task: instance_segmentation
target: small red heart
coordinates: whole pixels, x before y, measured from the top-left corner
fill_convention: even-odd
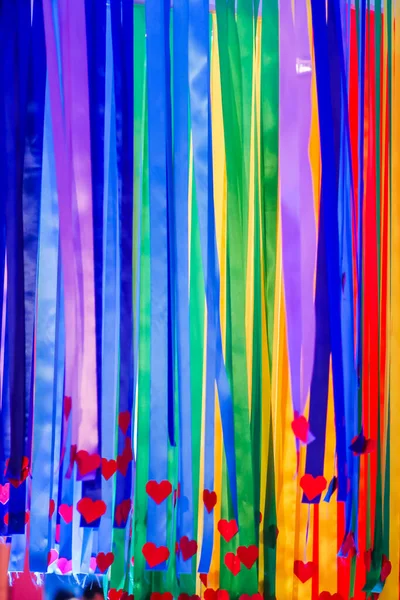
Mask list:
[[[106,554],[104,552],[100,552],[97,556],[96,559],[97,565],[101,573],[105,573],[109,567],[113,564],[114,560],[114,555],[111,551]]]
[[[293,420],[291,424],[292,429],[295,436],[299,440],[304,443],[307,443],[309,430],[309,424],[304,416],[299,416]]]
[[[321,592],[318,598],[320,599],[318,600],[343,600],[342,596],[338,593],[331,594],[330,592],[324,591],[322,592]]]
[[[115,513],[115,519],[118,526],[121,526],[122,524],[127,522],[131,508],[131,499],[127,499],[122,501],[119,505],[117,505]]]
[[[121,597],[121,600],[134,600],[134,595],[128,594],[129,593],[125,591],[125,593],[124,591]]]
[[[184,561],[185,561],[189,559],[196,554],[198,546],[197,547],[197,542],[194,540],[189,540],[187,536],[183,536],[180,541],[180,548],[182,555]]]
[[[131,422],[131,415],[130,411],[125,411],[121,413],[120,412],[118,419],[118,423],[120,428],[124,435],[126,435],[130,424]]]
[[[380,574],[380,578],[383,583],[390,574],[392,569],[392,566],[390,560],[384,555],[383,554],[382,561],[382,565]]]
[[[218,523],[218,530],[227,543],[238,533],[238,527],[236,522],[234,519],[229,521],[225,520],[226,519],[221,519]]]
[[[150,597],[151,599],[152,600],[173,600],[173,596],[171,593],[167,592],[161,593],[157,592],[153,592]]]
[[[171,494],[172,490],[172,486],[170,482],[166,480],[162,481],[159,483],[155,481],[151,480],[146,485],[146,490],[147,494],[151,497],[156,504],[160,504]]]
[[[237,556],[247,569],[251,569],[254,564],[258,558],[258,546],[253,545],[246,547],[241,545],[237,550]]]
[[[7,504],[7,503],[9,500],[10,489],[10,485],[11,484],[7,483],[4,485],[0,485],[0,503],[3,505]]]
[[[158,565],[168,560],[170,553],[168,548],[164,546],[157,547],[156,545],[151,542],[147,542],[142,548],[142,552],[150,568],[153,568]]]
[[[104,479],[109,480],[115,473],[117,469],[117,461],[113,459],[109,460],[102,458],[101,461],[102,474],[104,478]]]
[[[58,554],[57,550],[53,549],[48,552],[47,562],[48,566],[51,566],[58,558]]]
[[[77,463],[79,472],[82,477],[94,471],[101,466],[101,460],[100,456],[96,453],[90,455],[86,450],[81,450],[76,453],[75,459]]]
[[[322,476],[313,477],[311,474],[306,474],[301,477],[300,482],[300,486],[309,500],[312,500],[321,494],[325,489],[327,485],[326,479]]]
[[[19,480],[8,478],[9,481],[13,487],[18,488],[27,478],[29,474],[29,459],[25,456],[24,456],[22,461],[22,465],[20,478]],[[6,462],[6,471],[8,467],[9,458]]]
[[[207,574],[205,573],[200,573],[199,576],[199,578],[202,583],[206,588],[207,586]]]
[[[312,562],[303,563],[305,562],[297,560],[294,563],[294,571],[295,575],[299,578],[302,583],[304,583],[312,577],[314,573],[315,569],[315,564]]]
[[[113,588],[109,590],[108,595],[108,599],[111,600],[121,600],[122,596],[124,592],[123,590],[118,590],[114,588]]]
[[[80,500],[77,505],[77,509],[79,513],[83,516],[87,524],[89,524],[95,521],[105,514],[106,510],[106,506],[103,500],[98,500],[94,501],[90,498],[86,497]]]
[[[208,513],[211,513],[215,506],[217,502],[217,496],[215,492],[216,491],[210,491],[206,489],[206,490],[203,491],[203,501],[205,506]]]
[[[49,503],[49,518],[51,519],[55,511],[55,502],[52,498]]]
[[[63,518],[64,522],[68,524],[72,522],[73,514],[73,506],[70,506],[66,504],[62,504],[59,508],[59,513],[62,518]]]
[[[239,600],[263,600],[263,596],[259,593],[256,593],[252,595],[244,594],[242,594],[239,598]]]
[[[123,451],[121,455],[118,455],[117,460],[117,470],[125,477],[127,473],[129,465],[133,458],[133,454],[132,451],[130,438],[126,437],[125,440],[125,446]]]
[[[69,396],[64,396],[64,417],[67,421],[69,417],[71,412],[72,406],[72,398]]]
[[[226,554],[224,558],[224,562],[226,566],[231,572],[235,577],[240,571],[241,567],[241,563],[239,557],[234,554],[233,552],[230,552]]]
[[[208,588],[204,593],[204,600],[229,600],[229,593],[225,590],[214,590],[210,588]]]
[[[57,566],[60,571],[64,575],[72,571],[72,560],[69,560],[65,558],[59,558],[57,562]]]

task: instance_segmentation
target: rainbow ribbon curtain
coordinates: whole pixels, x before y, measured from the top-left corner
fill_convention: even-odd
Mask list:
[[[353,600],[400,598],[400,68],[399,3],[388,0],[263,0],[173,0],[144,0],[4,0],[0,2],[0,541],[7,546],[10,573],[24,571],[99,576],[109,600],[250,600]]]

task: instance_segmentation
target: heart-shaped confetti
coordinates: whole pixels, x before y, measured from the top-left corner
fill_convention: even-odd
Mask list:
[[[210,588],[204,591],[204,600],[229,600],[229,593],[225,590],[219,590],[221,589],[215,590],[214,590]]]
[[[382,565],[380,575],[380,579],[383,583],[390,574],[392,569],[392,566],[390,560],[384,555],[383,554],[382,561]]]
[[[218,531],[227,543],[238,533],[238,527],[235,519],[229,521],[222,519],[218,522]]]
[[[189,540],[187,536],[183,536],[180,541],[180,548],[182,555],[184,561],[185,561],[189,559],[197,553],[197,542],[194,540]]]
[[[118,590],[114,588],[111,588],[108,593],[108,599],[111,600],[121,600],[124,592],[124,590]]]
[[[57,561],[59,555],[58,554],[57,550],[53,549],[51,549],[48,553],[48,558],[47,562],[48,566],[50,566]]]
[[[62,518],[66,524],[70,524],[72,522],[73,514],[73,506],[70,506],[66,504],[62,504],[59,508],[59,513]]]
[[[205,573],[200,573],[199,576],[199,578],[202,584],[206,587],[207,587],[208,583],[207,574]]]
[[[315,563],[311,562],[304,563],[303,561],[297,560],[294,563],[294,573],[303,584],[310,579],[313,575],[315,571]]]
[[[105,514],[106,510],[106,506],[103,500],[98,500],[94,501],[90,498],[85,497],[78,502],[77,507],[78,512],[82,515],[85,520],[87,524],[89,524],[95,521]]]
[[[71,412],[72,406],[72,398],[69,396],[64,396],[64,408],[63,406],[64,417],[67,421],[69,417]]]
[[[167,547],[163,546],[158,547],[151,542],[147,542],[142,548],[142,552],[150,568],[157,566],[168,560],[170,553]]]
[[[211,513],[215,506],[216,506],[217,500],[217,496],[215,492],[216,491],[210,491],[206,489],[206,490],[203,491],[203,501],[205,506],[208,513]]]
[[[61,572],[64,575],[68,573],[72,572],[72,560],[69,560],[65,558],[59,558],[57,562],[57,567]]]
[[[0,485],[0,502],[3,506],[4,505],[9,501],[10,489],[10,485],[11,484],[7,483],[4,485]]]
[[[131,499],[127,499],[122,501],[119,505],[117,505],[115,512],[115,520],[117,524],[119,527],[127,522],[131,508]]]
[[[313,477],[311,474],[306,474],[301,477],[300,482],[300,486],[303,490],[305,494],[310,501],[320,495],[325,489],[327,485],[326,479],[322,476]]]
[[[124,435],[126,435],[130,424],[131,422],[131,415],[130,411],[125,411],[121,413],[120,413],[118,417],[118,423],[120,428]]]
[[[242,563],[247,569],[251,569],[254,564],[258,558],[258,546],[253,545],[246,547],[241,545],[237,550],[237,555]]]
[[[103,476],[105,480],[108,480],[116,473],[117,469],[117,461],[113,459],[107,460],[109,459],[102,458],[101,461],[102,476]]]
[[[295,437],[305,444],[307,443],[309,430],[309,424],[306,418],[302,415],[303,416],[299,416],[292,421],[291,426]]]
[[[114,555],[111,551],[106,554],[104,552],[100,552],[97,556],[96,558],[96,562],[99,569],[101,573],[105,573],[109,567],[113,564],[114,560]]]
[[[90,455],[87,451],[81,450],[76,453],[75,459],[78,466],[78,469],[81,476],[84,476],[97,470],[101,465],[101,459],[99,454],[95,453]]]
[[[166,480],[162,481],[159,483],[152,480],[146,483],[146,491],[149,496],[156,504],[160,504],[171,494],[172,490],[172,486],[170,482]]]
[[[235,577],[240,571],[241,567],[241,563],[239,557],[237,556],[232,552],[228,552],[225,556],[224,558],[224,562],[226,566],[231,572]]]

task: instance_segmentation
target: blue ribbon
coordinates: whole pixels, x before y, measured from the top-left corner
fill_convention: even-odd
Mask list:
[[[188,232],[189,228],[188,217],[189,153],[188,100],[188,6],[186,0],[177,0],[174,6],[173,17],[174,45],[174,105],[175,109],[174,130],[174,221],[173,225],[174,237],[174,260],[176,267],[176,275],[175,279],[176,293],[175,313],[177,332],[177,357],[179,416],[179,477],[181,497],[178,501],[177,532],[178,539],[186,535],[190,541],[193,536],[193,498],[191,420],[190,357],[189,290],[188,273]],[[177,558],[177,573],[191,573],[192,561],[184,561],[180,552]]]
[[[213,193],[210,94],[209,21],[208,3],[201,0],[191,0],[189,4],[189,83],[193,143],[194,170],[199,220],[204,280],[205,284],[208,316],[207,327],[207,337],[212,344],[215,339],[215,369],[226,459],[234,515],[238,523],[238,508],[234,435],[234,422],[232,397],[223,357],[219,306],[220,302],[220,281],[216,242]],[[210,548],[203,550],[209,556]],[[208,542],[213,544],[210,537]],[[203,126],[207,122],[207,129]]]
[[[347,492],[346,451],[346,437],[344,421],[344,390],[341,328],[337,326],[341,321],[340,309],[341,305],[341,279],[339,253],[337,175],[336,171],[335,134],[331,93],[331,74],[327,67],[330,63],[329,56],[330,47],[328,41],[328,28],[326,23],[325,6],[317,0],[312,0],[312,19],[313,25],[317,83],[317,90],[320,126],[322,166],[322,192],[324,201],[322,206],[324,213],[329,300],[329,311],[333,374],[338,466],[338,500],[346,500]]]
[[[168,479],[168,392],[169,340],[168,319],[169,303],[168,252],[168,197],[166,165],[167,129],[166,75],[165,56],[166,47],[165,34],[166,6],[170,4],[164,0],[149,0],[146,4],[147,55],[149,173],[150,211],[151,292],[151,367],[150,416],[149,480],[162,481]],[[167,539],[167,500],[158,505],[150,497],[148,503],[147,540],[156,544],[165,546]],[[167,564],[163,563],[154,570],[165,570]]]

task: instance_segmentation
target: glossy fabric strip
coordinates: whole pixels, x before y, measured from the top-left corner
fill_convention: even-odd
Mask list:
[[[146,6],[147,51],[148,63],[147,79],[148,93],[149,184],[150,204],[151,295],[151,353],[150,404],[150,435],[148,480],[160,483],[168,478],[168,341],[168,250],[167,201],[167,174],[165,169],[168,138],[167,140],[166,90],[165,43],[165,3],[161,0],[151,0]],[[148,504],[148,516],[147,541],[163,546],[167,546],[167,503],[158,504],[150,497]],[[164,560],[155,570],[166,570],[166,565]]]

